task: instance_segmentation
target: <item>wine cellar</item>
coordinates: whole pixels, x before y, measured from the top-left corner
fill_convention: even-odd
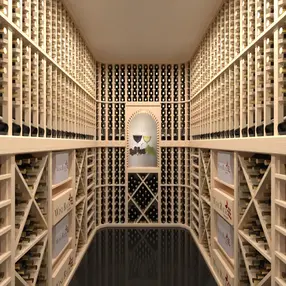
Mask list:
[[[146,247],[146,255],[151,255],[150,246],[158,243],[164,272],[160,280],[163,286],[173,274],[164,263],[164,257],[182,255],[176,247],[181,238],[186,240],[186,233],[178,229],[174,236],[167,232],[160,233],[160,241],[155,242],[151,228],[142,241],[136,228],[177,227],[186,230],[196,244],[217,284],[223,286],[286,286],[286,108],[286,0],[222,0],[196,45],[196,49],[185,61],[131,62],[106,62],[97,58],[71,4],[74,0],[0,0],[0,282],[0,286],[52,286],[69,285],[96,234],[99,232],[97,269],[108,268],[111,261],[102,259],[103,253],[108,253],[110,244],[116,245],[118,253],[126,251],[127,244],[134,244],[134,253],[141,247]],[[105,237],[98,230],[130,226],[130,234],[122,236],[114,229],[109,230],[110,236]],[[191,246],[186,244],[182,268],[189,266],[194,258],[186,254]],[[139,266],[135,264],[130,266],[130,275],[139,272]],[[109,281],[114,269],[110,269],[111,275],[98,276],[100,281]],[[180,277],[179,285],[190,285],[191,281]],[[165,253],[160,246],[164,244],[175,249]],[[125,281],[123,275],[118,281]]]

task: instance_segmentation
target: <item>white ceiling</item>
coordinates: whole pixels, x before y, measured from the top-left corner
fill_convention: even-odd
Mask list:
[[[223,0],[107,0],[64,0],[68,9],[80,30],[96,60],[107,63],[177,63],[184,62],[190,59],[202,37],[218,10]]]

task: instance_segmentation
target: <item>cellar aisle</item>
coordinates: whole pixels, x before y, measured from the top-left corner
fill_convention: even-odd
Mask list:
[[[179,286],[190,285],[194,286],[198,285],[211,286],[216,284],[206,264],[190,234],[186,230],[175,228],[106,228],[97,232],[94,239],[89,248],[71,282],[70,286],[83,286],[87,285],[106,286],[147,286],[174,285]]]

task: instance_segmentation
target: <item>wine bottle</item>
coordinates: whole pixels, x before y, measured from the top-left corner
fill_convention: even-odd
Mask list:
[[[284,116],[283,121],[278,124],[278,131],[279,135],[286,135],[286,116]]]

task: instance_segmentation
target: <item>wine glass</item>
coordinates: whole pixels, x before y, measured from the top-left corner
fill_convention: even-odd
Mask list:
[[[148,144],[150,142],[151,138],[151,136],[143,136],[143,140],[146,141],[144,142]]]
[[[141,140],[142,139],[142,135],[133,135],[133,137],[134,141],[138,144]]]

